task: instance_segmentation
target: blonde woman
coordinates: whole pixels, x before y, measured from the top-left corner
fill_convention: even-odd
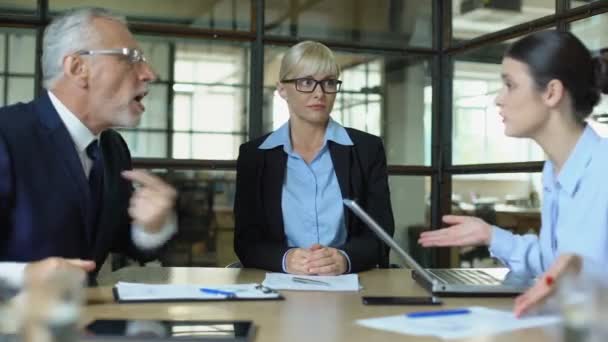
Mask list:
[[[235,250],[243,266],[296,274],[336,275],[351,272],[357,272],[388,264],[388,251],[365,225],[345,210],[342,204],[344,198],[356,199],[392,236],[394,225],[387,177],[385,153],[381,138],[353,129],[343,127],[329,117],[341,85],[339,67],[331,50],[321,43],[306,40],[290,48],[282,60],[277,91],[289,107],[289,121],[276,131],[241,145],[237,166],[237,184],[235,204]]]

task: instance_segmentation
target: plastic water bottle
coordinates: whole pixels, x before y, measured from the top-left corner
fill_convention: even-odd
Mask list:
[[[8,286],[8,284],[0,280],[0,342],[5,342],[12,341],[14,337],[15,330],[14,323],[14,314],[13,309],[9,301],[11,300],[15,293],[13,289]]]
[[[604,342],[608,341],[608,290],[601,285],[598,281],[592,278],[583,276],[577,276],[573,274],[568,274],[560,279],[558,290],[558,299],[561,313],[564,319],[563,342]]]
[[[77,326],[83,301],[83,286],[84,278],[83,274],[71,269],[61,269],[43,279],[38,279],[27,284],[24,295],[21,317],[20,337],[23,342],[70,342],[78,340]]]

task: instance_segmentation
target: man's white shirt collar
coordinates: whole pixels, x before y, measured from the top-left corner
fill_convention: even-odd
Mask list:
[[[98,138],[74,115],[51,91],[47,91],[51,102],[67,129],[79,153],[85,152],[86,149],[91,142]]]

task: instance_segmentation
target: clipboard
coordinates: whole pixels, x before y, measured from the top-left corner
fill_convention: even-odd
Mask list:
[[[182,285],[150,284],[119,282],[114,286],[112,290],[115,301],[122,304],[131,303],[186,302],[240,301],[261,301],[284,300],[284,297],[278,292],[272,289],[257,283],[245,284],[215,285]]]

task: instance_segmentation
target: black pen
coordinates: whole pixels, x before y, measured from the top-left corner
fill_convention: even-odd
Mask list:
[[[331,284],[323,281],[305,278],[297,277],[292,277],[292,281],[305,284],[319,285],[326,286],[331,286]]]

